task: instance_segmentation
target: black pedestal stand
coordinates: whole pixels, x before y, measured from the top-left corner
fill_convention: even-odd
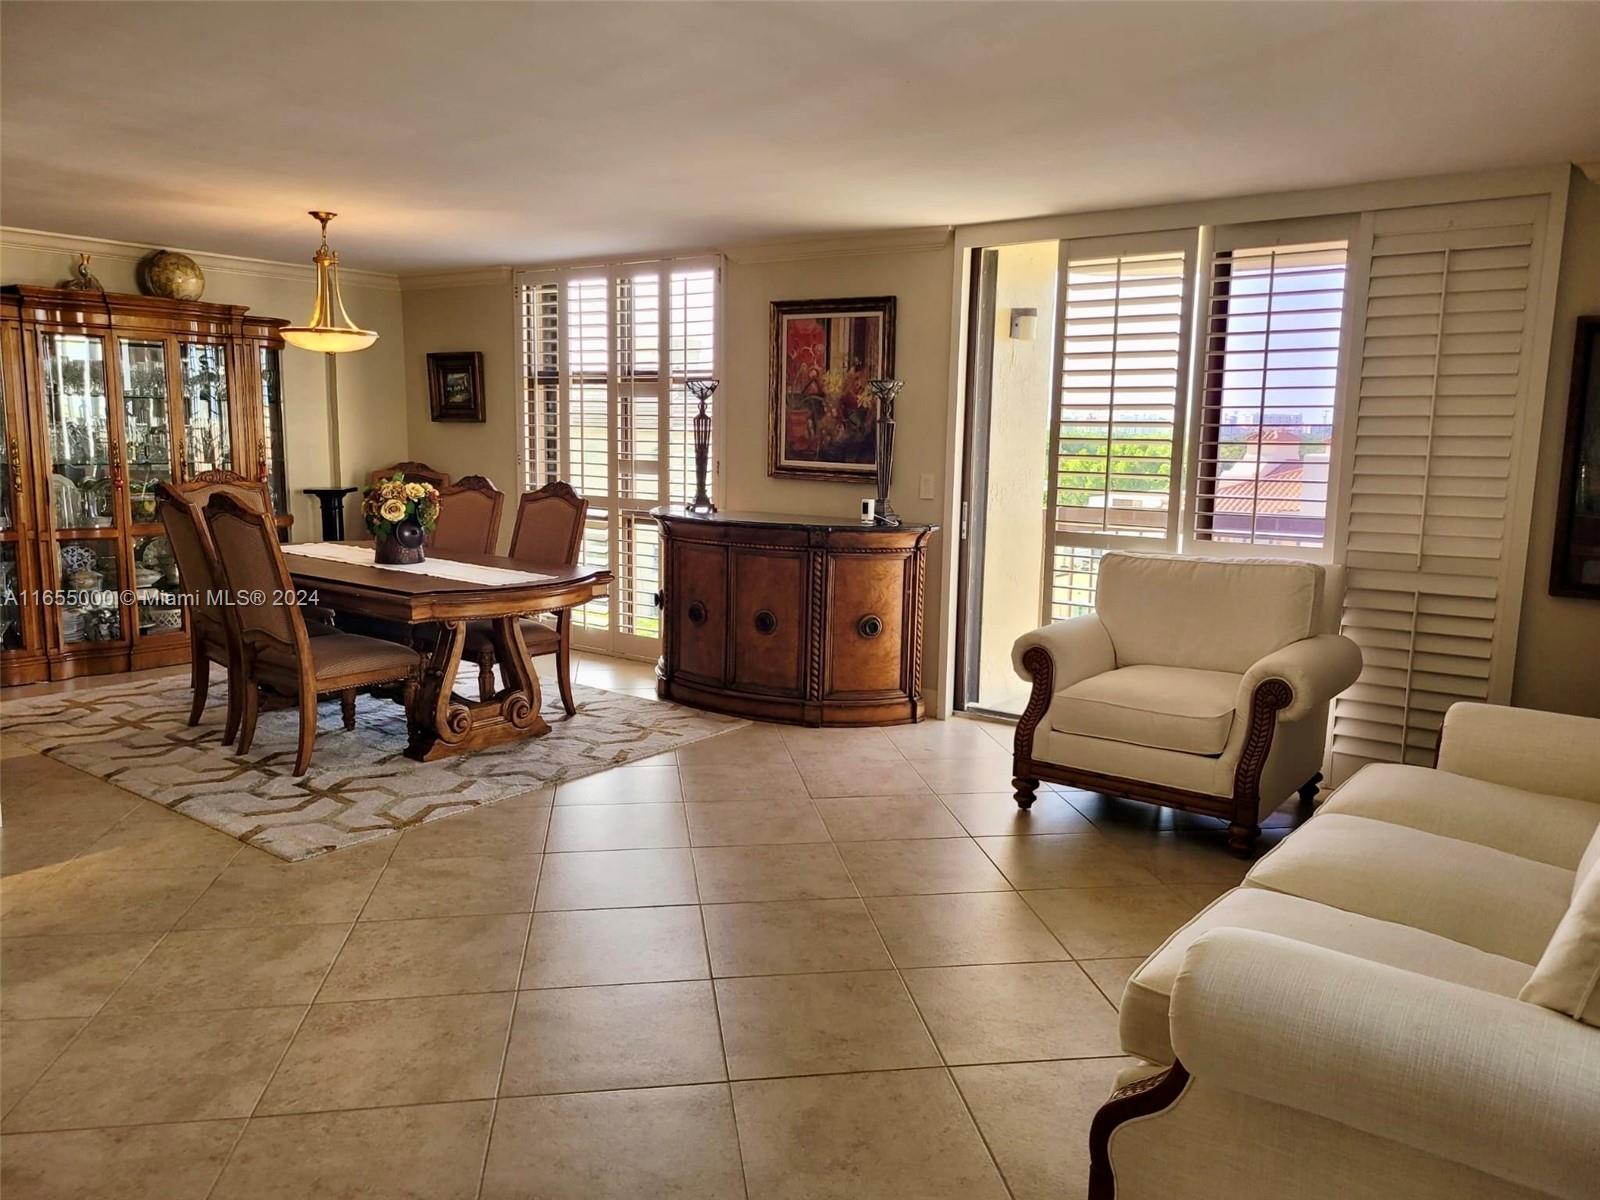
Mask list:
[[[342,541],[345,537],[343,501],[345,496],[358,490],[354,487],[320,487],[303,489],[304,493],[316,497],[321,505],[322,539],[326,541]]]

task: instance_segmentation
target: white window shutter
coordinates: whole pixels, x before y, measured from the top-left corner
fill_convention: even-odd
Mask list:
[[[1531,394],[1535,316],[1548,201],[1543,196],[1382,211],[1371,217],[1365,303],[1357,306],[1355,369],[1347,383],[1347,509],[1340,557],[1349,571],[1343,631],[1361,646],[1365,664],[1360,680],[1335,703],[1330,746],[1335,783],[1369,760],[1432,765],[1444,712],[1455,700],[1505,701],[1509,696],[1525,551],[1530,489],[1518,475],[1532,468],[1525,452],[1544,398]]]

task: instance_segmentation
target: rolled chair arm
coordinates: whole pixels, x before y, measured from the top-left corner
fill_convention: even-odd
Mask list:
[[[1355,682],[1362,669],[1362,656],[1357,644],[1343,635],[1321,634],[1299,640],[1272,652],[1256,662],[1243,676],[1239,695],[1238,708],[1241,713],[1249,713],[1256,688],[1267,680],[1280,679],[1290,687],[1290,703],[1277,714],[1280,721],[1296,721],[1345,690]]]
[[[1031,681],[1034,675],[1023,662],[1027,653],[1037,646],[1049,654],[1053,664],[1053,689],[1060,690],[1090,677],[1112,671],[1116,666],[1115,653],[1108,633],[1097,615],[1088,614],[1038,628],[1017,639],[1013,646],[1012,657],[1014,669],[1020,678]]]
[[[1457,702],[1445,714],[1437,765],[1440,770],[1525,790],[1600,803],[1600,719],[1471,702]]]
[[[1262,932],[1225,928],[1201,936],[1187,953],[1171,994],[1170,1022],[1175,1052],[1194,1080],[1316,1115],[1418,1149],[1556,1197],[1592,1198],[1600,1158],[1600,1032],[1538,1006]]]

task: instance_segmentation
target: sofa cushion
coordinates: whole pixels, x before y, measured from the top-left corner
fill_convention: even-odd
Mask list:
[[[1060,732],[1194,754],[1219,755],[1225,747],[1231,730],[1241,677],[1233,673],[1147,665],[1122,668],[1085,679],[1058,693],[1050,710],[1051,727]]]
[[[1475,843],[1570,870],[1575,869],[1600,820],[1600,804],[1537,793],[1432,769],[1394,764],[1376,764],[1363,767],[1322,806],[1322,812],[1366,817]]]
[[[1597,828],[1581,858],[1577,870],[1577,876],[1574,883],[1574,895],[1585,878],[1590,872],[1600,871],[1600,827]]]
[[[1531,964],[1538,961],[1568,906],[1574,872],[1475,843],[1347,813],[1321,812],[1253,866],[1244,885],[1265,888],[1379,919],[1408,925],[1496,954]]]
[[[1380,920],[1277,892],[1248,887],[1231,890],[1170,937],[1130,978],[1120,1004],[1121,1043],[1125,1051],[1153,1062],[1172,1062],[1168,1012],[1172,988],[1187,949],[1202,935],[1213,928],[1234,927],[1273,933],[1391,966],[1514,998],[1531,975],[1528,964],[1490,953],[1403,924]]]
[[[1520,995],[1523,1000],[1564,1013],[1592,1026],[1600,1026],[1600,863],[1596,863],[1579,876],[1570,905]]]
[[[1103,555],[1098,572],[1096,610],[1110,637],[1119,667],[1150,664],[1242,673],[1268,653],[1320,631],[1322,568],[1316,564],[1287,560],[1193,558],[1174,555],[1116,552]]]

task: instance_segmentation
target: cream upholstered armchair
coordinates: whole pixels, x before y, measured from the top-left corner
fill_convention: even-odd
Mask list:
[[[1330,700],[1354,682],[1363,665],[1357,645],[1337,632],[1343,588],[1342,568],[1291,560],[1197,558],[1166,554],[1110,552],[1100,561],[1095,613],[1036,629],[1015,642],[1012,663],[1033,690],[1015,736],[1013,784],[1019,807],[1029,808],[1042,779],[1227,819],[1232,849],[1249,853],[1263,820],[1297,789],[1307,801],[1317,794]]]

